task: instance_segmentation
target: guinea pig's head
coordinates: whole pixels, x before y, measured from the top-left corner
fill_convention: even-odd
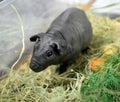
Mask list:
[[[63,58],[67,55],[67,51],[71,51],[70,50],[68,46],[65,41],[61,39],[57,39],[48,34],[41,33],[36,35],[35,35],[30,38],[30,41],[35,42],[35,43],[32,56],[30,64],[30,67],[33,71],[38,72],[39,72],[45,69],[50,65],[56,65],[63,61]]]

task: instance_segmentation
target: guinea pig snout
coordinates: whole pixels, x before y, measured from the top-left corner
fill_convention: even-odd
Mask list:
[[[30,64],[30,68],[35,72],[39,72],[45,69],[45,67],[41,65],[35,60],[31,60]]]
[[[33,71],[38,72],[39,72],[39,65],[36,63],[35,62],[31,62],[30,65],[30,67]]]

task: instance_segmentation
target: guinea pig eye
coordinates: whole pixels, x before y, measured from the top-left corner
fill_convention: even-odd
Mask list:
[[[47,56],[49,57],[53,55],[53,52],[51,51],[47,51]]]

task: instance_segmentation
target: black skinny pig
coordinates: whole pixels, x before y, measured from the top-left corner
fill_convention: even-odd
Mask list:
[[[49,28],[46,33],[40,33],[31,37],[30,40],[31,41],[36,42],[34,46],[33,54],[31,59],[30,66],[31,69],[36,72],[39,72],[45,69],[50,65],[55,65],[60,64],[59,70],[60,68],[60,73],[64,71],[68,65],[73,63],[76,58],[78,57],[82,50],[86,49],[88,46],[92,38],[92,28],[90,23],[84,11],[80,9],[76,8],[69,8],[66,10],[61,14],[54,20]]]

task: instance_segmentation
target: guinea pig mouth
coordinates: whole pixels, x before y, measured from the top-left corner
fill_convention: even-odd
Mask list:
[[[30,63],[30,68],[35,72],[39,72],[45,69],[46,67],[40,65],[36,62],[35,61]]]

